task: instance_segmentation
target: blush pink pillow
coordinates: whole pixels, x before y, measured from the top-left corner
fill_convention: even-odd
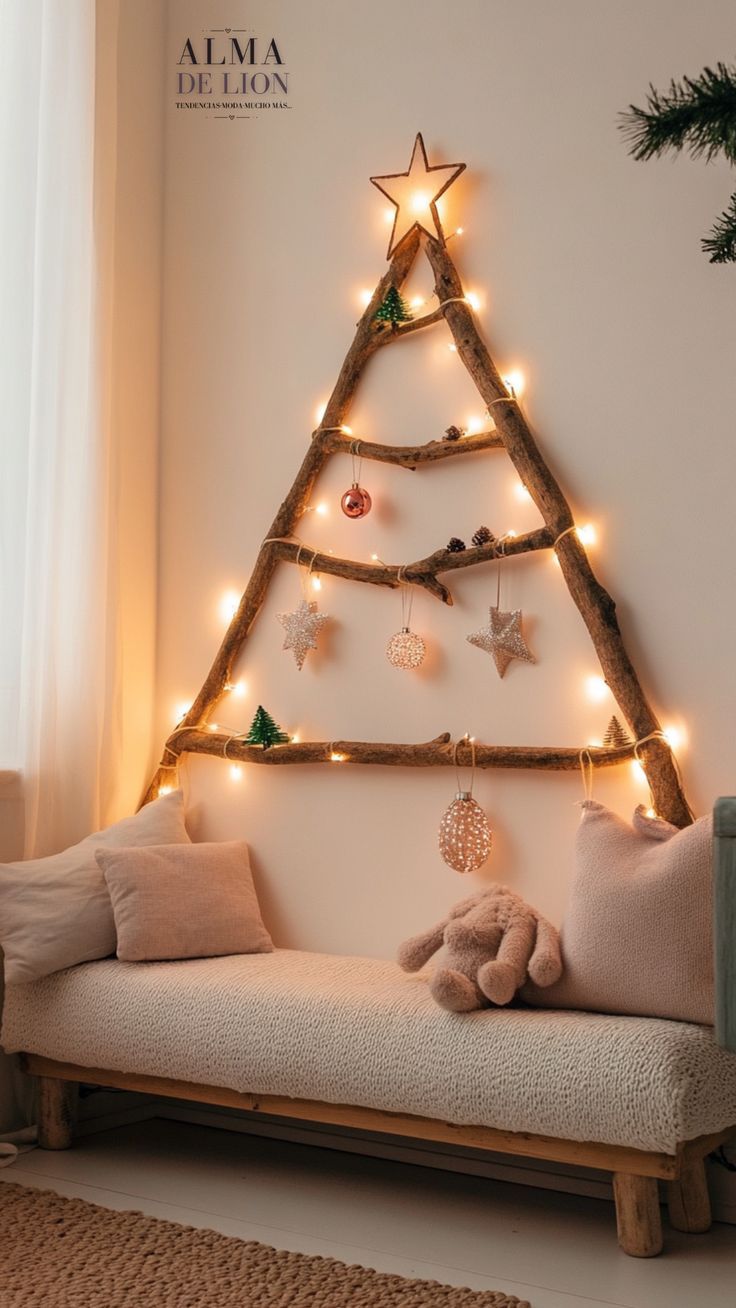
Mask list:
[[[117,936],[117,957],[125,961],[170,960],[244,953],[272,952],[273,945],[260,914],[252,878],[247,845],[241,841],[96,850],[96,859],[103,873],[111,898]]]
[[[559,982],[543,990],[528,984],[521,995],[536,1006],[649,1016],[712,1024],[714,1019],[712,924],[712,818],[704,817],[682,831],[659,818],[650,818],[640,806],[631,825],[596,801],[585,802],[575,845],[576,872],[561,932],[561,943],[565,970]]]

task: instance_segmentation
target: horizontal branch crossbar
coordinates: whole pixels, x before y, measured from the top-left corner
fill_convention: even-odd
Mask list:
[[[356,453],[360,458],[399,466],[413,471],[418,465],[440,461],[453,457],[462,456],[490,449],[504,449],[504,441],[497,431],[491,430],[464,436],[455,441],[447,440],[431,441],[424,444],[407,446],[382,444],[356,439],[351,435],[338,431],[319,431],[315,439],[320,439],[323,453]]]
[[[455,765],[455,745],[447,732],[430,741],[412,744],[341,740],[300,742],[273,746],[268,749],[246,743],[244,738],[217,731],[188,728],[171,736],[167,748],[170,754],[196,753],[225,758],[229,761],[271,765],[336,763],[340,762],[393,766],[430,767],[449,767]],[[580,767],[581,749],[574,747],[501,746],[485,744],[475,741],[475,765],[482,768],[574,771]],[[634,742],[620,748],[583,747],[595,767],[613,766],[634,758]],[[471,743],[460,740],[457,750],[457,766],[471,766]]]
[[[269,542],[274,558],[290,562],[309,563],[311,572],[331,574],[350,580],[394,588],[404,581],[422,587],[450,606],[453,602],[450,592],[437,578],[440,573],[472,567],[498,559],[551,548],[553,544],[552,532],[543,527],[519,536],[495,540],[485,545],[454,552],[447,549],[439,550],[423,559],[404,565],[391,565],[380,562],[365,563],[315,551],[302,543],[288,540]]]

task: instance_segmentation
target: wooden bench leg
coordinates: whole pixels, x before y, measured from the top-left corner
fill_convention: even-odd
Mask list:
[[[657,1181],[654,1177],[633,1175],[625,1173],[613,1173],[613,1184],[619,1245],[627,1255],[638,1257],[653,1257],[661,1252],[663,1243],[662,1228]]]
[[[704,1157],[688,1154],[686,1150],[682,1159],[680,1175],[678,1179],[668,1182],[668,1207],[670,1223],[675,1230],[691,1233],[701,1233],[709,1230],[712,1222],[710,1200],[707,1183]]]
[[[54,1150],[68,1149],[72,1144],[75,1123],[78,1092],[78,1083],[41,1076],[39,1080],[39,1106],[38,1135],[40,1148]]]

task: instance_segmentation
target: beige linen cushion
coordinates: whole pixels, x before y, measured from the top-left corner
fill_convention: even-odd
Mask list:
[[[272,952],[274,946],[262,921],[251,874],[247,844],[243,842],[214,842],[127,849],[100,849],[96,855],[111,897],[117,934],[117,957],[125,961],[172,960],[223,955]]]
[[[712,818],[704,817],[682,831],[660,818],[649,818],[640,805],[630,824],[594,800],[585,802],[575,847],[576,871],[561,933],[564,973],[560,981],[545,990],[527,984],[522,997],[538,1006],[648,1016],[709,1024],[714,1020],[712,929]]]
[[[184,821],[183,793],[179,789],[157,799],[136,813],[87,838],[57,855],[0,865],[0,942],[5,954],[5,982],[15,984],[31,981],[61,969],[114,954],[116,940],[113,913],[107,889],[94,852],[101,847],[189,843]]]

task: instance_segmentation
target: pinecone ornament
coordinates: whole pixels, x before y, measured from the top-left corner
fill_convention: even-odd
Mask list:
[[[466,545],[464,541],[456,537],[452,537],[447,544],[447,550],[452,553],[457,553],[465,551]]]
[[[446,430],[443,440],[452,442],[457,441],[463,437],[464,431],[455,425],[451,425]]]
[[[474,546],[480,547],[484,545],[489,544],[495,540],[494,535],[487,526],[481,525],[472,536],[472,542]]]

